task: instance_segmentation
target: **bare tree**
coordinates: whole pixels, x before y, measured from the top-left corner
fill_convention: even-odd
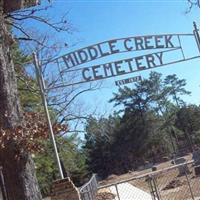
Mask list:
[[[78,132],[83,132],[79,125],[85,122],[93,112],[94,115],[96,108],[86,109],[84,105],[83,106],[84,102],[80,100],[82,95],[88,92],[93,92],[91,91],[97,90],[102,86],[101,82],[97,83],[82,84],[77,85],[77,84],[73,85],[73,83],[81,74],[79,70],[78,71],[74,70],[75,71],[68,70],[61,60],[57,59],[59,54],[62,47],[57,40],[56,44],[52,44],[51,48],[47,48],[46,45],[42,46],[38,44],[35,49],[37,52],[40,62],[42,74],[45,80],[46,86],[46,91],[48,102],[49,107],[53,109],[55,116],[54,120],[58,123],[72,125],[69,129],[67,133]],[[69,84],[72,83],[72,85]]]
[[[190,12],[193,7],[199,7],[200,9],[200,0],[187,0],[187,1],[189,5],[188,11],[186,12]]]

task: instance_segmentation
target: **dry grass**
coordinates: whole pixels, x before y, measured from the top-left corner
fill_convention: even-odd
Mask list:
[[[108,188],[104,189],[100,189],[98,192],[97,197],[96,195],[96,200],[114,200],[115,198],[115,194],[114,196]]]

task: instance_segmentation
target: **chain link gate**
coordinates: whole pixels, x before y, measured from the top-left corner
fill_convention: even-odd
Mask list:
[[[97,191],[98,186],[96,178],[96,175],[94,174],[89,181],[90,182],[88,182],[82,186],[79,190],[81,198],[81,200],[95,200],[96,198]]]

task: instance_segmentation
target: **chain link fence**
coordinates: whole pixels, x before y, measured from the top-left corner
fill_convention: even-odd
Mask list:
[[[198,167],[194,165],[193,161],[181,164],[168,168],[152,172],[141,176],[135,177],[113,184],[102,186],[98,188],[98,193],[103,195],[99,198],[97,200],[200,200],[200,177],[197,173],[198,170],[196,170]],[[88,200],[95,200],[94,198]]]
[[[3,173],[3,169],[0,165],[0,200],[8,200],[8,198],[6,190],[4,178]]]

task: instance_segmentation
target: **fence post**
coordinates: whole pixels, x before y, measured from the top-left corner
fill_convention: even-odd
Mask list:
[[[2,193],[3,199],[4,200],[8,200],[7,192],[6,189],[4,180],[3,171],[2,172],[3,168],[1,166],[0,169],[0,185]]]
[[[147,180],[149,187],[152,199],[153,200],[161,200],[161,197],[158,189],[156,180],[155,180],[154,176],[150,176],[150,174],[147,178]]]
[[[191,194],[192,200],[195,200],[193,192],[191,186],[190,181],[188,177],[187,170],[186,171],[187,167],[186,168],[187,164],[185,164],[184,167],[185,171],[185,175],[188,183],[189,189]]]
[[[92,181],[90,185],[89,185],[92,198],[91,199],[91,200],[95,200],[94,191],[93,192]]]
[[[119,192],[117,187],[117,183],[115,186],[117,194],[118,200],[120,200],[120,197]]]
[[[94,179],[93,186],[95,189],[95,193],[94,191],[95,194],[95,198],[97,194],[97,190],[98,186],[96,174],[94,174]]]

